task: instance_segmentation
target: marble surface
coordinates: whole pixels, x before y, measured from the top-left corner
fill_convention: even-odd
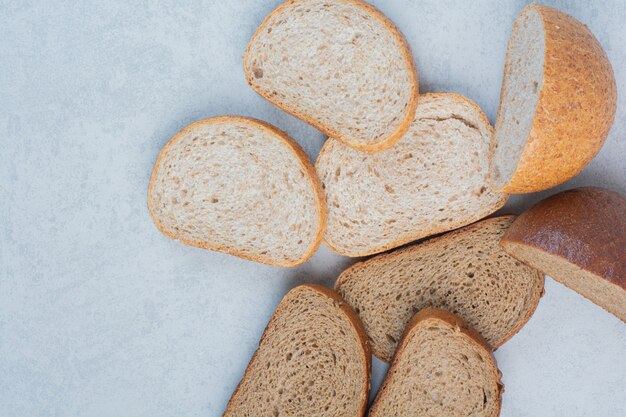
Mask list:
[[[354,261],[323,248],[307,263],[295,269],[280,269],[182,245],[159,235],[146,210],[147,183],[156,155],[171,135],[192,121],[213,115],[240,114],[264,119],[287,131],[315,158],[325,138],[321,133],[270,105],[246,86],[241,63],[242,53],[255,28],[280,1],[181,1],[138,2],[121,0],[69,2],[0,0],[0,417],[43,416],[219,416],[240,377],[276,304],[287,290],[305,281],[331,285],[340,271]],[[527,327],[495,353],[506,383],[502,416],[618,417],[626,415],[626,324],[548,278],[546,293]],[[398,24],[412,46],[419,70],[422,91],[450,91],[467,95],[482,107],[493,122],[496,113],[507,38],[515,15],[526,2],[517,0],[445,1],[378,0],[372,2]],[[626,25],[626,3],[620,0],[597,1],[545,1],[584,21],[602,42],[613,64],[619,88],[619,106],[615,124],[604,148],[583,173],[558,189],[582,185],[602,185],[626,194]],[[555,190],[511,199],[507,210],[517,212]],[[374,393],[386,369],[375,360],[373,383]]]

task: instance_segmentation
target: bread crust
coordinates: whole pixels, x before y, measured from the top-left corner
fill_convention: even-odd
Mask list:
[[[333,300],[347,317],[353,326],[361,344],[365,361],[365,369],[362,371],[365,376],[365,382],[366,390],[361,401],[359,416],[364,416],[367,407],[371,380],[371,353],[368,340],[363,326],[358,316],[348,304],[333,290],[316,284],[303,284],[289,291],[289,293],[306,289],[314,291]],[[240,388],[243,381],[248,375],[251,365],[255,360],[258,352],[258,348],[254,353],[239,384],[238,384],[229,401],[223,415],[224,416],[233,411],[233,400],[236,396]],[[259,343],[259,347],[267,335],[268,329],[277,316],[281,311],[280,303],[265,329]]]
[[[616,192],[596,187],[583,187],[562,192],[543,200],[518,217],[504,235],[500,244],[512,257],[518,257],[510,248],[511,244],[524,245],[561,258],[587,272],[605,280],[609,283],[626,291],[626,197]],[[612,313],[606,306],[600,306]]]
[[[422,238],[434,235],[438,233],[445,232],[459,228],[475,222],[484,218],[479,215],[473,215],[468,217],[463,221],[457,221],[452,223],[448,223],[449,227],[443,230],[435,228],[428,229],[422,233],[416,233],[408,234],[399,238],[392,242],[380,246],[369,251],[355,252],[348,252],[337,247],[330,242],[325,235],[322,242],[329,248],[340,255],[351,257],[361,257],[373,255],[395,248]],[[495,139],[493,136],[493,129],[487,117],[478,105],[466,97],[462,95],[454,93],[427,93],[419,96],[432,98],[443,97],[449,97],[466,104],[473,108],[477,112],[487,128],[492,134],[492,140],[490,146],[490,159],[495,151]],[[329,138],[324,144],[321,149],[315,162],[315,169],[317,171],[321,158],[328,150],[332,142]],[[504,193],[501,198],[493,208],[492,213],[503,207],[507,203],[509,196]]]
[[[542,84],[531,130],[512,178],[500,190],[507,193],[528,193],[549,189],[574,177],[596,156],[606,139],[614,120],[617,99],[616,84],[612,68],[605,52],[598,41],[586,26],[572,17],[556,9],[532,3],[525,7],[538,11],[543,21],[545,37],[545,55]],[[512,64],[508,52],[504,75]],[[502,88],[498,114],[502,112]]]
[[[246,64],[252,45],[259,34],[265,29],[267,24],[272,17],[286,8],[298,2],[298,0],[287,0],[268,15],[257,29],[249,42],[244,55],[244,71],[247,83],[261,96],[284,111],[302,120],[318,129],[330,138],[334,138],[355,149],[372,153],[388,149],[397,143],[409,128],[413,120],[417,106],[419,91],[419,78],[410,48],[404,36],[390,19],[373,6],[361,0],[339,0],[347,3],[355,5],[365,10],[374,18],[378,20],[393,34],[401,48],[403,56],[412,77],[411,87],[412,91],[411,98],[407,107],[407,112],[402,122],[396,130],[387,137],[375,143],[365,144],[354,140],[341,134],[334,129],[317,122],[310,116],[286,104],[268,92],[255,85],[253,81],[253,74],[247,68]]]
[[[150,178],[148,189],[148,210],[153,221],[159,231],[166,236],[188,245],[225,253],[245,259],[273,266],[288,267],[293,267],[304,263],[313,255],[320,245],[326,228],[327,220],[327,209],[323,189],[314,167],[308,155],[295,140],[290,137],[287,133],[264,121],[247,117],[230,115],[209,118],[194,122],[181,130],[169,140],[159,153]],[[153,210],[151,196],[153,191],[154,183],[158,173],[158,168],[162,159],[174,143],[190,131],[202,125],[208,125],[220,122],[230,122],[249,125],[259,129],[264,130],[280,140],[294,155],[306,173],[309,181],[313,188],[316,198],[316,204],[318,212],[318,229],[313,240],[304,256],[292,262],[280,262],[268,257],[256,256],[225,246],[213,246],[203,241],[195,241],[183,238],[169,231],[162,223]]]
[[[415,314],[408,324],[392,360],[389,370],[395,366],[399,357],[406,348],[406,342],[410,333],[420,324],[424,321],[431,320],[436,320],[455,330],[461,334],[471,343],[480,349],[484,350],[491,359],[490,367],[492,368],[498,388],[496,401],[497,403],[497,414],[498,416],[501,408],[501,397],[504,390],[504,385],[501,381],[501,372],[498,370],[491,346],[483,339],[481,335],[462,319],[446,310],[432,307],[428,307]],[[370,414],[374,413],[378,405],[378,401],[380,397],[386,395],[388,388],[385,380],[370,409]]]

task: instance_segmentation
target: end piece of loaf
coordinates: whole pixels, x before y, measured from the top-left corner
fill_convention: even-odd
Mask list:
[[[518,217],[502,238],[501,245],[510,255],[529,265],[542,271],[547,275],[577,292],[622,320],[626,323],[626,197],[616,192],[594,187],[584,187],[563,192],[545,199]]]
[[[189,245],[224,252],[255,261],[278,266],[293,266],[304,262],[313,254],[320,244],[326,221],[326,207],[320,182],[308,156],[287,134],[264,122],[238,116],[223,116],[204,120],[191,124],[173,137],[159,153],[150,181],[148,196],[148,207],[153,220],[159,230],[167,236]]]
[[[267,327],[241,381],[229,402],[224,417],[272,416],[311,417],[360,417],[364,415],[368,400],[371,358],[365,334],[357,316],[347,304],[332,290],[314,285],[302,285],[291,290],[281,301]]]
[[[417,73],[408,45],[394,24],[375,8],[360,0],[290,0],[281,5],[268,16],[254,34],[244,55],[244,69],[248,83],[261,95],[279,107],[313,125],[329,136],[357,149],[375,151],[392,147],[407,129],[415,112],[418,89]]]
[[[316,168],[323,185],[329,210],[328,226],[324,242],[337,253],[353,257],[364,256],[388,250],[427,236],[461,227],[485,217],[503,206],[507,198],[504,194],[493,192],[487,188],[488,162],[494,131],[480,108],[462,95],[441,93],[421,95],[415,118],[409,130],[396,146],[385,151],[372,154],[357,151],[335,140],[329,140],[324,144],[316,163]]]
[[[499,415],[503,386],[500,381],[500,373],[497,367],[489,346],[476,331],[459,318],[445,310],[428,308],[415,315],[409,324],[381,388],[370,410],[369,417],[382,417],[395,416],[410,417],[433,416],[457,416],[494,417]]]

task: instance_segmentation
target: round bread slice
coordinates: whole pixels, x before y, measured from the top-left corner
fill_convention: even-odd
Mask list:
[[[371,407],[368,417],[383,417],[394,416],[411,417],[434,416],[457,416],[494,417],[499,415],[503,388],[500,378],[501,374],[497,367],[489,346],[476,331],[459,318],[443,309],[427,308],[418,313],[412,318],[402,339],[382,386]]]
[[[507,199],[506,195],[493,192],[486,187],[490,149],[493,137],[493,131],[483,112],[474,103],[462,96],[454,94],[428,94],[421,96],[415,117],[409,130],[397,145],[385,151],[372,154],[357,151],[331,138],[324,145],[317,159],[316,168],[324,188],[329,211],[328,226],[324,242],[337,253],[353,257],[364,256],[384,251],[430,235],[454,229],[479,220],[503,206]]]
[[[394,24],[375,8],[360,0],[290,0],[281,5],[268,16],[254,34],[245,52],[243,63],[247,81],[259,94],[279,107],[311,124],[329,136],[335,138],[356,149],[376,151],[388,148],[397,142],[410,125],[415,112],[418,89],[417,72],[407,43]]]
[[[601,188],[585,187],[562,192],[543,200],[518,217],[502,238],[501,244],[505,251],[515,258],[542,271],[547,275],[577,292],[622,320],[626,323],[626,197],[618,193]]]
[[[540,272],[523,264],[506,254],[499,246],[500,239],[516,217],[509,215],[485,220],[439,237],[355,264],[344,271],[337,280],[334,288],[358,313],[366,329],[374,355],[387,362],[391,359],[406,325],[415,313],[427,307],[443,308],[458,315],[468,322],[495,348],[499,347],[519,331],[534,313],[543,292],[544,277]]]
[[[269,323],[249,364],[224,413],[225,417],[274,416],[307,417],[360,417],[364,415],[369,395],[371,356],[364,331],[358,317],[346,303],[332,290],[317,285],[302,285],[290,291],[281,301]]]
[[[236,116],[225,116],[203,120],[189,125],[173,137],[160,152],[151,177],[148,194],[148,207],[155,225],[166,236],[192,246],[224,252],[251,260],[277,266],[294,266],[302,263],[312,256],[320,244],[326,222],[326,207],[320,182],[306,153],[285,133],[262,121]]]
[[[509,42],[499,108],[495,127],[496,147],[492,162],[492,187],[507,193],[527,193],[549,189],[577,175],[595,156],[603,145],[613,122],[616,110],[616,83],[611,65],[601,45],[585,25],[563,12],[533,3],[525,7],[516,19]]]

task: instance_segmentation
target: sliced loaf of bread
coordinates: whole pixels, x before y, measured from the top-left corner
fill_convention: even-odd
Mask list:
[[[492,347],[497,348],[515,334],[531,317],[543,292],[543,274],[519,262],[505,253],[499,246],[500,239],[513,221],[515,216],[503,216],[485,220],[439,237],[355,264],[342,273],[335,284],[335,289],[357,312],[365,326],[374,354],[383,360],[389,361],[408,322],[415,313],[427,307],[438,307],[451,311],[470,323],[487,341]]]
[[[372,154],[358,151],[330,138],[324,145],[315,165],[324,188],[329,213],[325,244],[340,254],[356,257],[378,253],[427,236],[457,228],[481,219],[503,206],[507,198],[504,194],[493,192],[487,188],[488,162],[493,136],[493,130],[484,114],[473,102],[462,96],[454,94],[428,94],[421,96],[415,117],[410,128],[397,145],[388,150]]]
[[[496,123],[496,147],[492,162],[492,187],[508,193],[526,193],[544,190],[562,183],[578,174],[600,150],[612,125],[616,109],[616,83],[611,65],[599,42],[585,25],[567,14],[552,8],[532,3],[526,6],[516,19],[508,47],[500,103]]]
[[[408,325],[382,386],[371,407],[368,417],[381,417],[400,416],[405,417],[442,416],[459,416],[490,417],[499,416],[503,386],[500,381],[500,373],[497,367],[489,346],[476,331],[455,315],[441,309],[427,308],[416,314]]]
[[[173,137],[159,153],[150,181],[148,196],[148,207],[156,227],[167,236],[193,246],[225,252],[248,259],[277,266],[293,266],[304,262],[313,254],[320,244],[326,221],[326,207],[320,182],[308,156],[287,134],[264,122],[242,117],[227,116],[208,119],[191,124]]]
[[[360,417],[364,415],[368,399],[371,358],[365,334],[359,319],[349,306],[332,290],[315,285],[302,285],[290,291],[279,304],[265,331],[241,381],[230,400],[224,413],[225,417],[279,416],[300,417]]]
[[[244,55],[244,69],[248,83],[261,95],[284,110],[310,123],[328,135],[358,149],[373,151],[385,149],[396,143],[412,121],[415,110],[418,91],[417,74],[410,51],[403,37],[394,24],[375,8],[360,0],[289,0],[272,12],[255,32]]]
[[[577,292],[616,316],[626,323],[626,196],[606,189],[591,187],[570,190],[554,195],[540,202],[518,217],[502,238],[501,245],[510,255],[529,265],[542,271],[547,275]]]

